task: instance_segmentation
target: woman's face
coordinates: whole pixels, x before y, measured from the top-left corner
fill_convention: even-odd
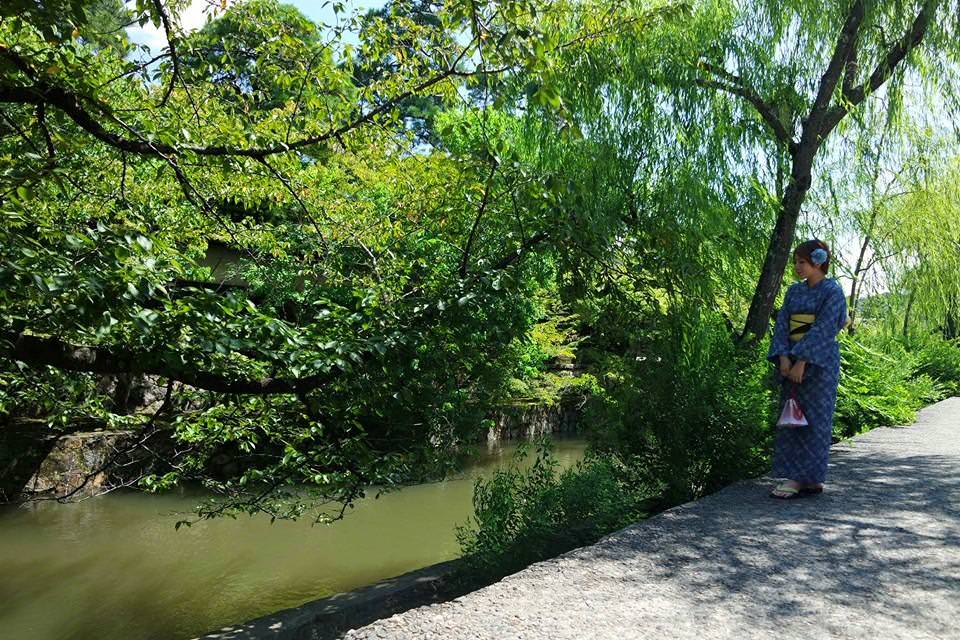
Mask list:
[[[811,264],[807,259],[795,255],[795,259],[794,264],[796,273],[799,278],[804,280],[809,278],[819,271],[818,267]]]

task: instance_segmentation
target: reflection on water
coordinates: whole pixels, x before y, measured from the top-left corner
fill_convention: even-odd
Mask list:
[[[343,521],[327,526],[313,526],[307,521],[270,523],[267,517],[245,517],[201,522],[174,532],[174,523],[193,507],[190,497],[171,495],[114,494],[68,506],[46,503],[0,512],[0,638],[40,640],[185,638],[367,584],[458,556],[455,527],[469,519],[474,479],[510,462],[515,446],[508,444],[491,449],[461,475],[446,481],[415,486],[358,502]],[[557,440],[553,451],[564,468],[581,458],[586,444],[580,440]]]

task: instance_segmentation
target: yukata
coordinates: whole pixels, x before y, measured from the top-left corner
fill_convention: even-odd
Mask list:
[[[840,368],[840,357],[837,336],[847,322],[847,305],[841,286],[834,280],[825,278],[811,288],[805,281],[794,284],[789,288],[777,318],[768,356],[769,360],[778,365],[780,355],[787,355],[793,361],[802,360],[807,363],[801,385],[796,384],[778,374],[782,382],[780,408],[796,389],[797,399],[809,424],[802,427],[779,427],[775,440],[773,464],[773,476],[792,480],[806,484],[820,484],[825,481],[832,438],[833,422]],[[790,316],[796,314],[812,314],[816,318],[798,342],[790,339]]]

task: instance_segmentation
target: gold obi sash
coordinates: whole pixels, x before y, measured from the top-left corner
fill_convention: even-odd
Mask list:
[[[794,342],[801,340],[813,324],[816,318],[815,314],[792,314],[789,319],[789,339]]]

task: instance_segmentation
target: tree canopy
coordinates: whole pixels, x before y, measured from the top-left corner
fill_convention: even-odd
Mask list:
[[[7,358],[0,373],[0,410],[7,417],[29,415],[64,424],[91,414],[112,425],[171,426],[188,453],[145,482],[155,487],[197,477],[228,498],[213,513],[249,508],[287,517],[303,511],[303,487],[344,504],[373,484],[386,486],[449,464],[527,357],[531,330],[551,303],[575,310],[598,353],[643,354],[677,317],[721,319],[737,335],[756,340],[766,332],[804,206],[825,201],[831,187],[876,195],[878,180],[935,148],[936,166],[956,166],[951,146],[925,145],[934,135],[904,115],[916,93],[935,93],[941,105],[954,105],[957,5],[948,1],[633,2],[541,0],[503,2],[394,0],[378,11],[349,14],[335,27],[314,24],[293,7],[270,0],[223,3],[196,32],[179,26],[186,3],[170,0],[70,2],[6,2],[0,14],[0,335]],[[836,211],[849,234],[890,255],[890,282],[925,295],[916,308],[956,319],[957,231],[948,177],[918,170],[903,175],[914,195]],[[150,375],[167,393],[154,414],[133,413],[103,390],[105,379]],[[149,22],[164,32],[168,45],[147,57],[126,37],[125,26]],[[881,147],[909,149],[869,168],[868,152],[882,130]],[[242,462],[233,473],[211,473],[209,461],[225,451]],[[875,223],[903,230],[895,236],[876,232]],[[850,157],[863,171],[846,172],[841,159]]]

